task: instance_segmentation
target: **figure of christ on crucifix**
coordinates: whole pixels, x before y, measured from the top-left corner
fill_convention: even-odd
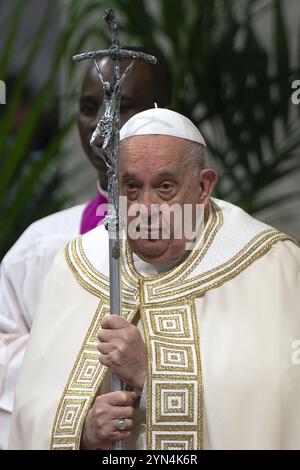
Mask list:
[[[100,156],[103,154],[99,152],[98,137],[100,137],[104,139],[102,150],[106,158],[106,163],[109,169],[110,141],[113,134],[113,124],[118,118],[116,112],[120,99],[120,94],[121,86],[134,65],[134,59],[127,67],[120,78],[114,84],[110,84],[110,82],[104,79],[97,58],[93,58],[93,62],[96,69],[103,88],[104,95],[103,104],[104,109],[103,114],[96,127],[92,135],[90,143],[93,147],[96,154]]]
[[[118,144],[119,128],[119,115],[121,91],[121,87],[134,65],[135,59],[140,59],[154,64],[158,61],[154,56],[136,51],[132,51],[120,48],[120,44],[118,38],[117,23],[112,9],[106,9],[104,18],[108,25],[110,33],[111,45],[109,49],[100,51],[93,51],[77,55],[72,58],[76,61],[88,59],[92,60],[98,74],[104,93],[104,98],[103,102],[104,110],[103,114],[97,125],[90,142],[96,154],[102,157],[105,155],[105,159],[108,169],[108,176],[113,176],[115,172],[118,160],[119,150]],[[103,77],[98,61],[98,58],[108,57],[112,58],[114,66],[114,74],[112,84]],[[132,61],[121,75],[120,58],[131,58]],[[104,139],[102,147],[102,151],[100,154],[99,147],[98,138]]]

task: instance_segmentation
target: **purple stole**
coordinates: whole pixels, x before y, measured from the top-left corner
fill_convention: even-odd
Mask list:
[[[93,229],[98,225],[101,224],[107,213],[108,204],[108,200],[103,194],[99,193],[96,197],[89,202],[85,207],[82,215],[80,227],[80,234],[83,234]]]

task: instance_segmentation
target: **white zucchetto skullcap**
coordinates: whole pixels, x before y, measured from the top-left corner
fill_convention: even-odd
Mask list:
[[[129,119],[123,126],[120,131],[120,142],[130,137],[142,135],[166,135],[186,139],[190,141],[196,142],[206,146],[205,142],[198,128],[186,117],[174,111],[163,108],[152,108],[139,113],[138,113]]]

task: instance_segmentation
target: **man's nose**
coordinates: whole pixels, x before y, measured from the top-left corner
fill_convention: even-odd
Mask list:
[[[141,192],[138,203],[143,206],[147,211],[149,215],[151,214],[151,210],[155,212],[157,210],[157,206],[159,206],[159,199],[155,192],[148,190],[144,190],[146,191],[141,191]]]

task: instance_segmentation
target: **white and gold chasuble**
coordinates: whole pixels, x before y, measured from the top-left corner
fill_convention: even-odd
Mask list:
[[[168,271],[146,277],[137,272],[131,252],[127,245],[122,254],[122,315],[140,329],[146,343],[148,354],[148,373],[142,401],[145,405],[136,410],[135,428],[130,439],[125,444],[127,449],[194,449],[265,448],[269,449],[300,448],[300,370],[291,360],[295,340],[300,339],[300,249],[289,237],[255,220],[233,205],[212,199],[203,236],[191,253]],[[15,398],[15,408],[9,448],[23,449],[79,449],[82,430],[86,416],[97,395],[110,391],[110,379],[107,369],[99,363],[96,336],[102,320],[109,312],[108,259],[108,235],[102,226],[69,243],[64,254],[58,254],[45,284],[38,317],[35,322]]]

